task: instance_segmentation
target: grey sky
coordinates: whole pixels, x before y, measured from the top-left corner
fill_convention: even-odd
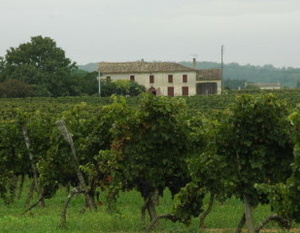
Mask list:
[[[198,54],[197,61],[209,61],[220,62],[220,56],[221,44],[225,45],[224,63],[233,62],[256,65],[272,64],[277,67],[300,67],[300,0],[75,0],[0,0],[1,33],[0,56],[4,56],[8,48],[17,46],[21,43],[28,42],[32,36],[42,35],[50,37],[56,41],[58,46],[65,50],[68,57],[79,64],[104,61],[136,61],[142,58],[148,61],[187,61],[192,60],[192,54]]]

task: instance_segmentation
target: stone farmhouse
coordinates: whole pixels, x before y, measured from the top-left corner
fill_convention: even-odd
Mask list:
[[[221,70],[219,69],[200,70],[198,69],[184,66],[178,63],[170,62],[146,62],[142,59],[141,61],[131,62],[100,62],[98,65],[98,70],[101,79],[119,80],[118,79],[135,81],[140,84],[145,86],[148,91],[149,92],[156,95],[169,96],[189,96],[198,95],[221,94]],[[194,59],[194,67],[196,63]]]

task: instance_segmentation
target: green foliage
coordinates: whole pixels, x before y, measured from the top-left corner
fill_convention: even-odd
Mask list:
[[[224,85],[225,89],[244,89],[245,85],[247,81],[246,80],[234,79],[225,79],[224,81]]]
[[[300,128],[300,112],[298,107],[289,117],[293,129],[291,133],[294,144],[294,148],[293,153],[294,154],[293,163],[291,163],[292,169],[292,173],[288,179],[284,182],[278,184],[270,185],[269,184],[263,185],[257,185],[257,189],[261,192],[268,195],[272,208],[278,213],[291,221],[293,220],[300,223],[300,211],[299,200],[300,196],[299,192],[300,188],[300,140],[299,132]]]
[[[48,37],[36,36],[37,37],[32,37],[30,42],[21,44],[16,48],[9,48],[2,64],[1,73],[1,80],[16,79],[30,84],[39,85],[43,85],[50,92],[52,96],[61,96],[70,95],[69,86],[71,81],[70,71],[75,68],[75,63],[72,63],[71,60],[65,57],[65,52],[56,45],[55,41]]]
[[[53,195],[58,187],[57,184],[61,184],[65,186],[70,184],[73,186],[78,186],[78,179],[74,168],[72,164],[71,151],[70,146],[61,135],[57,127],[53,123],[53,127],[49,127],[51,131],[48,139],[50,144],[47,150],[47,155],[40,159],[38,163],[39,172],[41,173],[41,183],[48,192],[52,192]],[[79,166],[85,165],[93,161],[93,157],[101,149],[100,144],[95,146],[92,134],[92,128],[95,124],[95,117],[91,116],[89,109],[86,103],[82,103],[75,106],[72,109],[62,112],[58,119],[63,119],[66,123],[68,130],[72,133],[72,137],[76,150],[77,157],[79,158]],[[89,183],[89,184],[92,189],[93,184]],[[100,141],[100,137],[96,140]]]
[[[219,195],[219,197],[225,195],[226,191],[226,176],[220,176],[220,172],[227,168],[227,164],[223,157],[219,156],[216,151],[216,135],[218,132],[220,125],[216,117],[211,116],[209,117],[201,117],[195,117],[193,125],[193,140],[194,152],[192,156],[187,160],[188,167],[188,171],[191,177],[191,181],[196,185],[201,188],[203,188],[206,192],[210,192]]]
[[[295,107],[300,101],[300,93],[299,89],[283,89],[279,90],[228,90],[222,95],[218,95],[202,96],[204,95],[185,97],[173,97],[176,99],[184,99],[186,103],[187,107],[187,111],[191,112],[192,114],[196,114],[200,111],[205,114],[208,113],[209,115],[213,114],[217,114],[226,108],[235,101],[236,96],[243,94],[266,94],[271,93],[275,95],[278,99],[286,101],[290,107]],[[58,110],[56,111],[61,111],[63,109],[69,109],[73,107],[73,106],[82,102],[86,102],[94,108],[92,109],[98,109],[102,108],[102,106],[111,104],[113,102],[112,98],[108,97],[88,96],[80,96],[75,97],[73,96],[71,97],[59,97],[55,98],[47,97],[34,98],[16,99],[6,99],[0,98],[0,103],[6,106],[10,104],[12,108],[17,107],[22,107],[29,109],[46,108],[45,110],[50,107]],[[141,96],[136,96],[134,97],[127,97],[126,100],[129,105],[133,106],[137,106],[140,102],[142,98]]]
[[[189,134],[188,119],[185,111],[186,107],[183,99],[171,99],[164,97],[157,97],[149,95],[144,95],[139,105],[135,108],[131,107],[126,103],[125,98],[115,97],[115,102],[107,106],[103,109],[105,113],[105,118],[101,121],[110,123],[109,135],[111,140],[110,145],[110,151],[103,151],[95,158],[98,162],[99,170],[110,175],[112,179],[110,186],[110,194],[118,194],[117,189],[122,190],[128,190],[137,189],[146,200],[155,190],[159,190],[161,194],[166,187],[169,187],[174,193],[178,192],[180,188],[186,184],[187,175],[186,170],[185,159],[189,150]]]
[[[63,119],[72,135],[79,159],[79,166],[87,179],[89,188],[93,192],[97,186],[106,191],[110,208],[112,202],[116,205],[121,192],[136,189],[146,198],[155,190],[159,190],[161,195],[167,187],[175,196],[173,213],[180,222],[188,223],[202,211],[204,194],[211,192],[225,198],[234,195],[241,199],[243,193],[247,193],[251,198],[251,205],[256,206],[260,203],[270,202],[274,211],[290,218],[298,221],[299,163],[299,142],[300,118],[298,109],[287,119],[289,112],[285,103],[273,95],[240,95],[232,106],[225,111],[210,111],[206,113],[199,112],[201,100],[226,106],[235,96],[230,94],[220,97],[229,99],[227,103],[216,103],[222,99],[193,97],[189,98],[177,98],[157,97],[145,94],[134,98],[128,98],[113,95],[112,99],[84,97],[80,98],[48,98],[0,99],[0,128],[0,194],[7,203],[11,202],[12,179],[14,174],[24,174],[32,176],[32,172],[22,133],[22,127],[26,126],[31,142],[31,150],[35,163],[38,167],[40,181],[48,198],[52,198],[60,185],[79,185],[74,169],[70,163],[70,148],[55,125],[56,120]],[[199,104],[191,111],[186,102],[191,106]],[[294,158],[291,150],[294,145]],[[89,103],[79,103],[85,100]]]
[[[299,88],[298,84],[300,80],[299,76],[300,72],[300,68],[287,67],[283,67],[279,68],[272,65],[268,65],[260,66],[248,64],[244,65],[241,65],[237,63],[230,63],[224,64],[223,71],[225,88],[234,89],[243,89],[245,82],[260,83],[277,83],[279,80],[281,87],[294,88]],[[203,61],[199,61],[196,65],[196,69],[221,69],[221,63]],[[97,63],[91,63],[84,66],[80,66],[80,68],[89,71],[89,72],[96,71],[97,67]],[[193,62],[180,62],[183,66],[193,67]]]
[[[244,95],[238,97],[236,103],[229,109],[228,114],[221,122],[222,126],[217,135],[217,154],[223,156],[228,166],[222,170],[223,175],[227,176],[235,185],[235,190],[233,190],[236,196],[242,198],[243,193],[248,194],[251,199],[251,203],[254,207],[259,203],[265,203],[267,200],[264,195],[259,195],[254,186],[257,183],[265,183],[274,184],[284,181],[291,173],[290,165],[292,160],[292,145],[289,138],[289,125],[287,119],[288,111],[284,102],[278,100],[272,95],[250,96]]]
[[[193,183],[204,189],[206,192],[210,192],[218,195],[218,197],[223,199],[226,196],[230,196],[230,188],[232,188],[233,183],[229,181],[226,176],[220,175],[220,171],[224,171],[227,167],[227,164],[223,157],[217,155],[208,151],[201,154],[200,155],[189,160],[189,170]]]
[[[282,87],[294,88],[297,86],[297,82],[300,80],[299,78],[300,68],[286,67],[278,68],[271,65],[258,66],[249,64],[243,65],[236,63],[227,63],[229,64],[224,64],[223,73],[225,81],[225,85],[227,80],[244,80],[248,82],[259,83],[276,83],[279,81]],[[197,62],[197,69],[219,69],[221,66],[221,64],[214,62]],[[192,67],[193,66],[192,62],[181,62],[181,64]]]
[[[198,217],[203,210],[202,208],[203,206],[203,201],[205,194],[204,190],[200,188],[199,187],[199,186],[192,183],[188,183],[179,193],[175,195],[174,202],[174,208],[173,212],[177,219],[181,222],[185,224],[190,224],[191,222],[192,217]]]
[[[24,154],[26,150],[23,139],[18,126],[15,121],[11,120],[1,120],[0,125],[0,167],[1,171],[0,176],[0,197],[3,198],[6,204],[10,204],[13,200],[13,193],[10,192],[10,190],[12,183],[13,176],[18,173],[19,174],[27,170],[26,167],[26,159]]]
[[[88,73],[81,70],[73,70],[70,88],[70,94],[71,96],[94,95],[98,93],[98,80],[97,82],[98,73],[96,72],[92,72]]]
[[[130,96],[136,96],[146,91],[146,90],[145,86],[141,85],[134,81],[130,81],[129,89],[128,92]]]
[[[15,98],[21,98],[28,97],[32,95],[32,89],[29,85],[22,81],[20,81],[16,79],[8,79],[1,83],[0,84],[0,97]]]
[[[260,89],[259,86],[255,85],[256,84],[249,83],[248,85],[247,83],[244,89],[251,90],[259,90]]]
[[[0,82],[3,82],[4,80],[4,78],[2,74],[5,67],[5,59],[4,58],[0,56]]]
[[[142,85],[141,85],[134,81],[124,80],[117,80],[113,81],[109,79],[101,79],[101,96],[105,97],[110,96],[114,94],[116,95],[131,96],[136,96],[143,92],[145,92],[145,87]]]

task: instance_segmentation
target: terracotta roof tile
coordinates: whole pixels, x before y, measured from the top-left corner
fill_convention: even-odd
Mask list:
[[[221,70],[219,69],[207,69],[205,70],[198,70],[197,73],[197,80],[221,80]]]
[[[102,73],[107,73],[111,74],[116,73],[145,73],[166,72],[188,72],[197,71],[197,69],[192,68],[181,65],[181,64],[169,62],[149,62],[140,61],[136,62],[101,62],[99,63],[98,70]]]

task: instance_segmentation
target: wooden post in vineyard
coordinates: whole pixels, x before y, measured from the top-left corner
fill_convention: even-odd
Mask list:
[[[56,122],[56,123],[61,134],[68,143],[70,145],[72,157],[71,161],[74,168],[79,181],[80,187],[80,189],[84,191],[85,194],[87,199],[87,203],[89,207],[89,208],[96,209],[98,209],[97,208],[91,196],[88,194],[89,190],[85,180],[82,173],[79,168],[79,160],[77,156],[76,151],[73,140],[72,136],[69,132],[65,124],[64,120],[60,120]]]

